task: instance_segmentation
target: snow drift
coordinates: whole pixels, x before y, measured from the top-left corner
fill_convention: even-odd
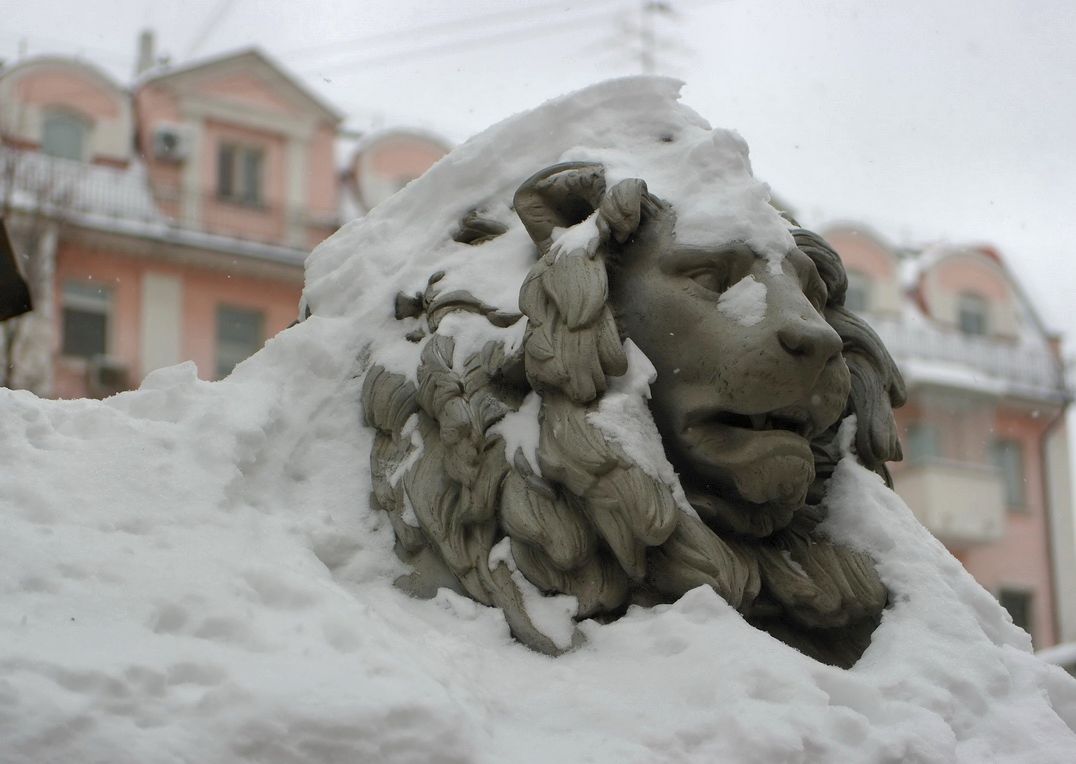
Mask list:
[[[501,613],[445,591],[432,601],[410,600],[390,584],[401,573],[387,520],[368,506],[370,433],[361,425],[359,388],[371,360],[412,374],[420,347],[401,338],[411,327],[390,317],[393,294],[421,290],[434,271],[492,305],[514,311],[518,285],[534,254],[517,222],[494,248],[461,248],[450,239],[459,219],[472,208],[511,224],[506,201],[522,179],[553,162],[580,159],[605,161],[611,177],[652,166],[651,191],[688,206],[704,191],[692,157],[673,157],[660,135],[711,136],[710,157],[737,183],[725,189],[719,235],[746,238],[778,257],[784,231],[765,205],[766,188],[750,178],[745,145],[678,104],[675,82],[638,78],[595,86],[504,122],[462,146],[408,188],[319,247],[309,258],[306,297],[314,316],[278,336],[221,383],[199,382],[190,363],[152,373],[138,390],[103,401],[42,401],[27,393],[0,390],[0,582],[0,762],[283,762],[1076,761],[1076,680],[1030,655],[1030,640],[877,478],[846,455],[828,486],[830,536],[872,555],[893,600],[863,659],[849,672],[821,665],[750,626],[711,590],[696,589],[672,606],[633,610],[612,624],[583,623],[587,645],[554,660],[513,642]],[[462,319],[442,325],[466,349],[498,335],[489,327]],[[766,295],[753,295],[739,311],[749,320]],[[701,235],[688,211],[680,235]]]

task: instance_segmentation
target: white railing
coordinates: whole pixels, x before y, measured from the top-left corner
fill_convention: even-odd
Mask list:
[[[187,219],[182,215],[166,215],[160,205],[175,200],[175,192],[168,194],[152,188],[144,167],[138,161],[123,169],[48,156],[39,152],[0,146],[0,206],[67,219],[89,218],[102,221],[113,221],[145,227],[207,233],[274,246],[288,246],[288,226],[313,227],[332,230],[336,224],[335,216],[327,213],[317,214],[305,208],[269,203],[251,210],[267,221],[279,221],[279,225],[256,226],[235,224],[236,211],[221,203],[212,192],[199,193],[199,219]]]
[[[999,338],[972,336],[924,324],[918,325],[894,319],[867,316],[867,320],[879,335],[899,365],[904,367],[918,361],[943,364],[953,371],[964,371],[981,378],[985,385],[995,384],[1003,387],[1005,392],[1059,400],[1070,397],[1060,362],[1048,348]]]

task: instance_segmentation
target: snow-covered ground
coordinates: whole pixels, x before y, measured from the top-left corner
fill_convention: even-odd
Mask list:
[[[633,610],[614,624],[585,623],[586,646],[558,658],[543,657],[512,641],[501,613],[444,591],[432,601],[410,600],[390,584],[401,571],[387,519],[368,504],[370,433],[363,427],[358,388],[371,360],[413,372],[418,346],[401,339],[416,324],[390,318],[393,294],[420,290],[433,271],[447,267],[445,281],[510,310],[532,254],[518,223],[492,247],[459,246],[449,239],[459,217],[477,204],[509,223],[506,199],[524,177],[557,160],[603,157],[626,173],[662,159],[645,142],[670,131],[689,144],[707,129],[701,118],[676,103],[676,85],[662,79],[609,82],[503,123],[470,142],[364,220],[347,226],[309,258],[307,294],[315,316],[278,336],[222,383],[199,382],[190,363],[158,371],[136,390],[104,401],[42,401],[26,393],[0,390],[0,763],[191,762],[531,762],[1076,761],[1076,680],[1031,655],[1029,639],[878,479],[846,456],[828,487],[830,535],[872,554],[893,601],[862,660],[849,672],[821,665],[751,627],[711,590],[697,589],[672,606]],[[448,322],[469,345],[493,336],[517,343],[518,331],[477,329],[471,321]],[[775,246],[781,236],[756,209],[744,234]],[[739,142],[716,132],[713,144],[734,160]],[[757,199],[758,188],[743,181],[739,189]],[[669,164],[668,180],[684,167]]]

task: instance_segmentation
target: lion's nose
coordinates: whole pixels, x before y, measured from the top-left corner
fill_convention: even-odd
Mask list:
[[[838,334],[827,324],[815,321],[800,319],[778,330],[777,335],[780,346],[791,355],[806,360],[822,363],[827,362],[841,351],[842,343]]]

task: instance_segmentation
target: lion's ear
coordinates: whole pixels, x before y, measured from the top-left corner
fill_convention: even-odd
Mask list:
[[[597,163],[569,162],[550,166],[530,177],[520,186],[514,197],[514,208],[534,242],[544,254],[552,242],[552,235],[555,228],[568,228],[586,219],[597,209],[605,194],[605,175],[603,166]]]
[[[619,182],[607,192],[604,168],[598,163],[570,162],[551,166],[532,176],[519,187],[514,198],[514,207],[532,239],[544,254],[552,243],[552,235],[555,228],[567,228],[581,222],[598,210],[598,227],[603,239],[612,238],[622,243],[637,230],[644,213],[656,205],[648,193],[646,183],[639,179],[630,179]]]
[[[605,195],[600,204],[598,225],[604,236],[611,236],[619,243],[623,243],[637,230],[645,210],[654,207],[654,202],[648,193],[646,184],[643,180],[635,178],[619,182]]]

